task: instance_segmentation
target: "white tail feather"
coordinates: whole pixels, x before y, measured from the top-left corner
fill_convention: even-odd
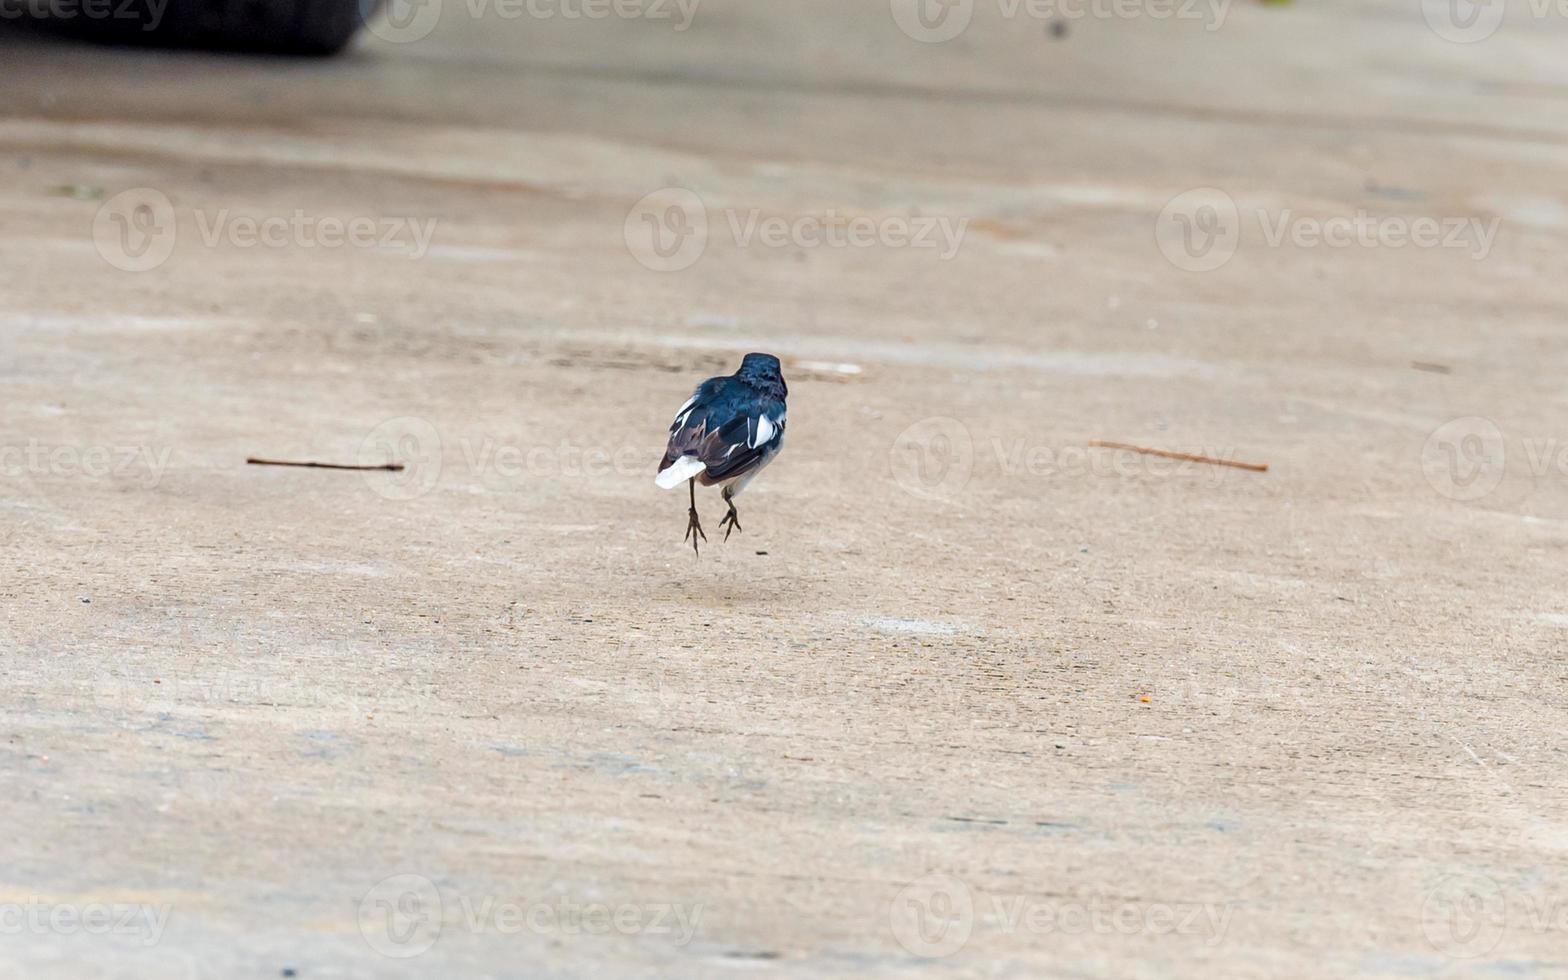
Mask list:
[[[657,486],[667,490],[676,488],[690,479],[704,472],[707,464],[693,457],[683,455],[673,462],[658,474],[655,481]]]

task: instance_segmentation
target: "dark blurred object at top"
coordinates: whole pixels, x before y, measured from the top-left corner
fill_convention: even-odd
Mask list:
[[[108,44],[129,44],[292,55],[331,55],[340,52],[381,4],[381,0],[0,0],[0,24],[26,23],[46,31]]]

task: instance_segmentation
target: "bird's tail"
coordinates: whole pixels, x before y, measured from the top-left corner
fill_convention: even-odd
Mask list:
[[[657,486],[666,490],[678,488],[682,484],[706,470],[706,464],[692,456],[682,455],[659,472],[655,481]]]

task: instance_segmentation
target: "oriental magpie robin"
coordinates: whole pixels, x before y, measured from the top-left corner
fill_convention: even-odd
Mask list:
[[[762,353],[749,353],[733,375],[711,378],[701,383],[690,398],[680,407],[670,428],[669,442],[655,481],[662,489],[674,489],[686,481],[690,491],[689,521],[686,536],[698,554],[698,536],[705,540],[695,505],[695,484],[700,480],[705,486],[722,485],[722,496],[729,509],[721,523],[726,541],[731,530],[741,530],[733,499],[781,449],[785,430],[787,389],[777,357]]]

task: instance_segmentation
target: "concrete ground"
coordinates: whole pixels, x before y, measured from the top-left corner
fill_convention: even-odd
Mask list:
[[[873,0],[625,6],[592,20],[580,5],[449,0],[379,28],[342,61],[300,62],[93,49],[0,32],[7,95],[0,116],[0,499],[5,525],[0,975],[22,977],[837,976],[1568,976],[1568,574],[1567,304],[1568,18],[1543,5],[1450,9],[1403,0],[1158,5],[961,3],[947,12]],[[682,542],[685,500],[651,483],[669,419],[694,384],[751,349],[780,354],[791,389],[787,450],[739,502],[744,532],[721,542],[716,492],[700,501],[710,540],[697,559]],[[407,466],[401,473],[247,467],[247,456]],[[1266,465],[1267,473],[1088,446],[1098,439]]]

